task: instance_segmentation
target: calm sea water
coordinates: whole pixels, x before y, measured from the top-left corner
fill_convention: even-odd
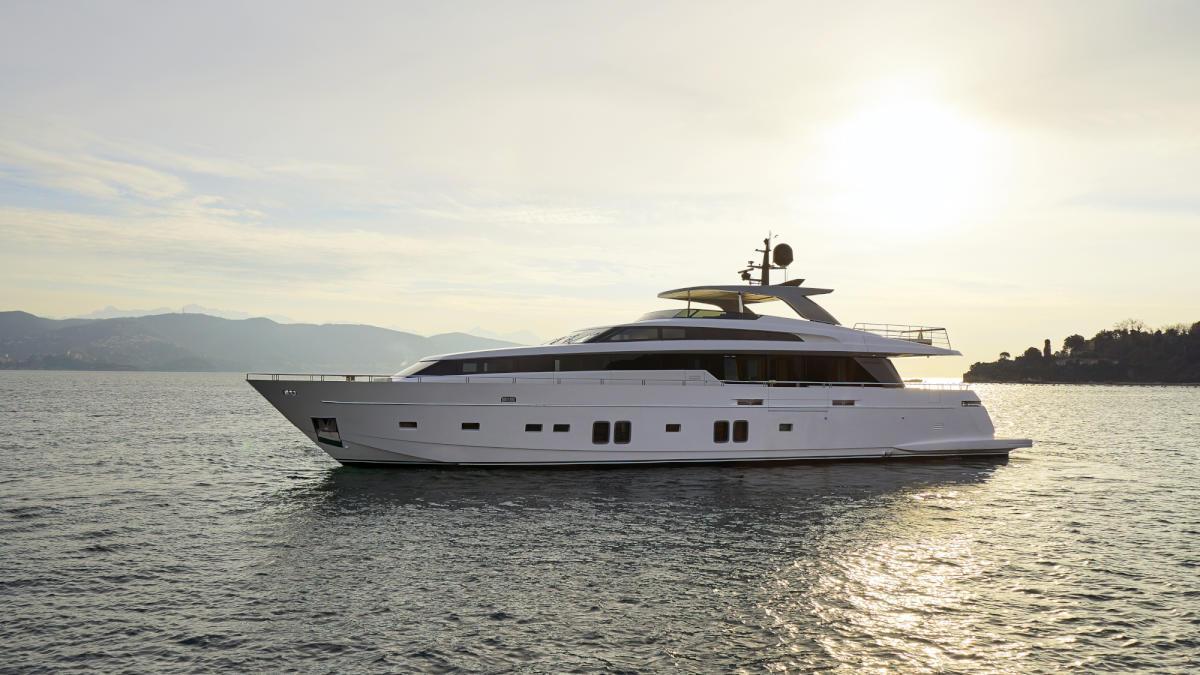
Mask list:
[[[947,461],[585,470],[394,470],[338,468],[273,411],[235,374],[0,372],[0,671],[519,671],[879,671],[900,672],[1195,671],[1200,662],[1200,388],[980,385],[1001,434],[1035,437],[1037,446],[1006,461]]]

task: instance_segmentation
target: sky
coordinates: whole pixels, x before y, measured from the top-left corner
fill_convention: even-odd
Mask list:
[[[0,307],[65,318],[105,307],[203,306],[312,322],[361,322],[426,334],[478,328],[553,337],[577,328],[616,323],[677,304],[654,297],[667,288],[738,281],[737,273],[770,231],[796,250],[789,276],[836,291],[821,303],[843,322],[943,325],[963,357],[900,360],[906,376],[958,376],[972,363],[1137,318],[1152,326],[1200,320],[1200,2],[425,2],[6,2],[0,4]]]

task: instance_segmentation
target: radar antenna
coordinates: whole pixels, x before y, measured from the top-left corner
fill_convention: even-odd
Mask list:
[[[755,251],[762,254],[762,262],[756,265],[753,260],[747,261],[747,267],[739,271],[741,279],[751,285],[770,285],[770,270],[786,270],[794,260],[794,254],[792,249],[787,243],[781,243],[772,247],[771,241],[779,236],[769,234],[763,241],[764,249],[755,249]],[[802,279],[784,283],[788,285],[800,285],[805,280]],[[754,279],[752,270],[761,270],[760,278]]]

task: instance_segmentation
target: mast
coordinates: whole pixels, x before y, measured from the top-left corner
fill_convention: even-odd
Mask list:
[[[760,250],[763,254],[761,269],[760,285],[766,286],[770,284],[770,268],[771,270],[770,255],[771,248],[770,237],[763,239],[764,245],[764,249]]]
[[[786,269],[793,261],[793,253],[790,246],[782,243],[776,246],[771,246],[772,234],[763,240],[764,249],[754,249],[762,254],[762,264],[755,264],[754,260],[747,261],[747,267],[739,271],[741,279],[751,285],[758,284],[764,286],[770,285],[770,270],[775,269],[779,270]],[[751,274],[753,270],[761,270],[760,278],[756,279]]]

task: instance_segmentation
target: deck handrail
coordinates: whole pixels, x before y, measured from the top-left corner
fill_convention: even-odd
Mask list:
[[[948,349],[952,349],[947,329],[943,327],[902,324],[872,323],[861,322],[854,325],[854,329],[890,339],[896,339]]]
[[[399,382],[480,383],[509,384],[531,383],[572,384],[594,383],[605,385],[614,384],[648,386],[657,385],[692,386],[750,385],[772,387],[857,387],[929,389],[940,390],[966,390],[970,387],[966,383],[878,382],[843,382],[776,380],[764,380],[742,381],[738,380],[642,378],[565,377],[559,375],[547,377],[512,375],[418,376],[395,379]],[[346,382],[392,382],[394,377],[387,375],[337,374],[247,373],[246,380]]]
[[[393,379],[391,375],[369,374],[331,374],[309,373],[247,373],[245,380],[250,381],[344,381],[354,382],[358,381],[389,382]]]

